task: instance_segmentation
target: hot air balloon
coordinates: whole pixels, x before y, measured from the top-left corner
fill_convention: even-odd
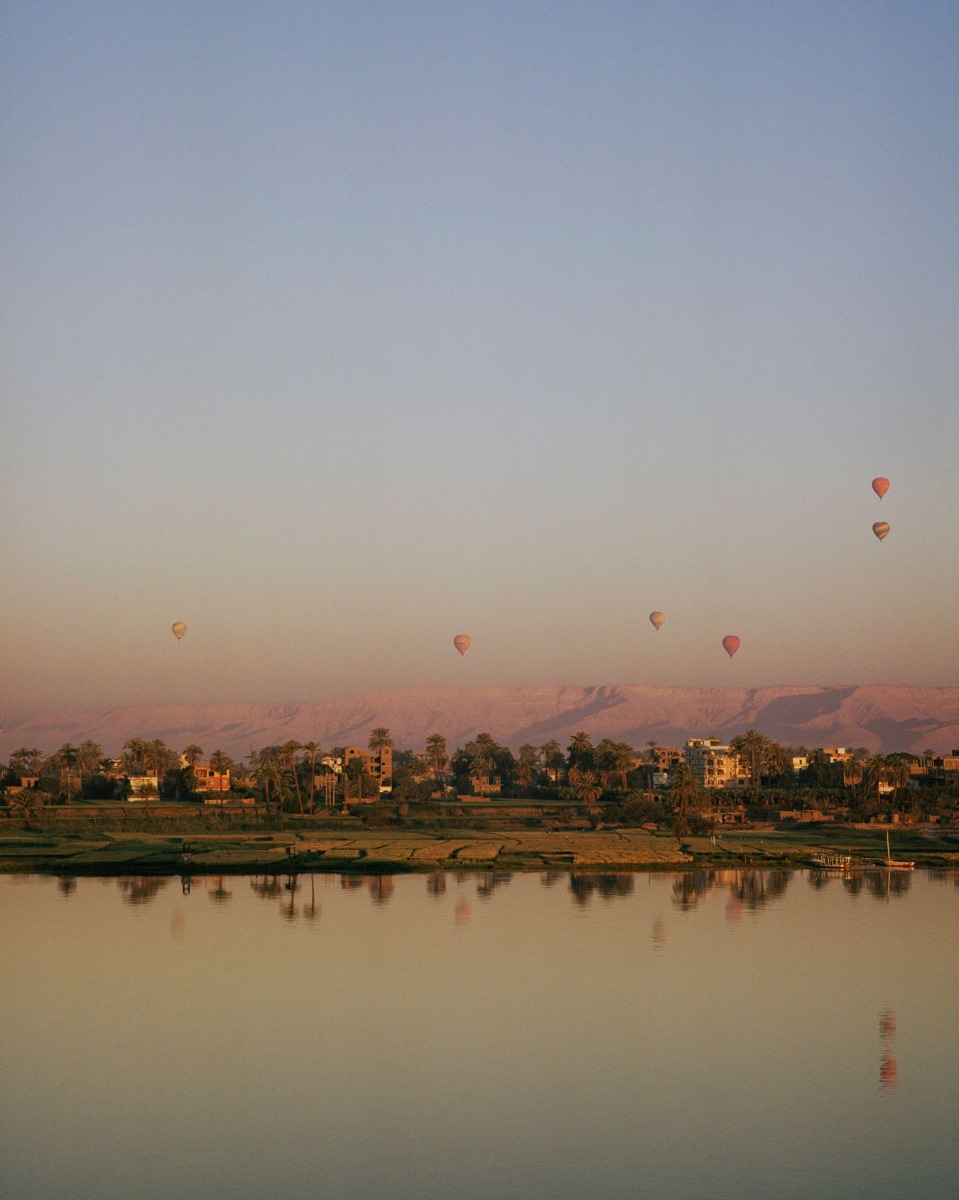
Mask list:
[[[887,536],[890,530],[890,526],[888,522],[877,522],[872,525],[872,530],[876,537],[881,541]]]
[[[453,644],[460,654],[461,656],[465,654],[471,643],[471,639],[468,635],[462,634],[457,634],[453,640]]]
[[[728,655],[731,657],[737,652],[741,644],[740,638],[735,635],[727,635],[722,639],[722,644]]]
[[[654,611],[649,614],[649,620],[657,631],[661,628],[665,621],[665,614],[660,611]]]
[[[172,631],[177,640],[181,640],[186,632],[186,627],[185,623],[178,621],[173,624]]]
[[[871,486],[881,500],[889,488],[890,484],[888,479],[883,477],[878,477],[872,480]]]

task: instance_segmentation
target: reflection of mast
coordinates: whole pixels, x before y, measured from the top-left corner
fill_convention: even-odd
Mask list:
[[[887,1007],[882,1010],[879,1020],[879,1032],[882,1045],[880,1065],[880,1087],[884,1090],[895,1090],[897,1086],[898,1065],[895,1056],[896,1017],[894,1011]]]

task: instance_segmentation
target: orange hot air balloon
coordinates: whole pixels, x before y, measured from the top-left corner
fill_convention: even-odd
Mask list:
[[[875,536],[881,541],[887,536],[890,530],[890,526],[888,522],[877,522],[872,525],[872,530]]]
[[[462,634],[457,634],[453,640],[453,644],[462,657],[471,645],[471,639],[468,635]]]
[[[732,657],[740,647],[741,641],[739,637],[735,635],[727,635],[722,639],[722,644],[728,655]]]
[[[186,631],[186,627],[185,623],[179,621],[172,624],[172,631],[178,641],[182,639]]]
[[[649,614],[649,620],[657,631],[661,628],[665,621],[665,614],[660,611],[654,611]]]
[[[881,500],[888,490],[890,486],[890,481],[886,478],[882,477],[878,477],[872,480],[871,486]]]

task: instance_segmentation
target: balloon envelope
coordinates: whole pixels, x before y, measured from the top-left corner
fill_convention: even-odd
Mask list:
[[[461,655],[464,655],[472,642],[469,636],[464,634],[454,636],[453,643],[455,647]]]
[[[172,631],[178,640],[182,639],[186,631],[186,625],[182,622],[175,622],[172,627]]]
[[[872,480],[872,487],[881,500],[889,488],[890,484],[889,479],[882,477],[878,477]]]
[[[735,654],[741,645],[741,641],[739,637],[735,635],[727,635],[722,639],[722,644],[728,655],[731,657]]]
[[[665,621],[665,614],[660,611],[654,611],[649,614],[649,619],[657,631],[661,628]]]
[[[873,532],[880,541],[886,537],[890,529],[889,523],[885,522],[876,522],[872,527]]]

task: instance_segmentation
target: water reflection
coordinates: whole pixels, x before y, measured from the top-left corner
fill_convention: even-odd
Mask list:
[[[880,1014],[879,1026],[881,1047],[880,1068],[880,1088],[884,1090],[895,1090],[898,1085],[898,1066],[895,1054],[896,1018],[894,1012],[887,1007]]]
[[[297,1197],[505,1200],[521,1196],[739,1200],[746,1197],[941,1196],[954,1194],[959,1152],[952,1130],[959,1097],[952,999],[959,989],[959,900],[955,872],[917,873],[889,905],[870,902],[865,873],[829,888],[771,868],[673,873],[498,874],[487,871],[391,877],[300,873],[193,876],[191,896],[159,880],[81,878],[67,894],[55,878],[0,878],[0,1006],[8,1086],[0,1097],[0,1195],[62,1200],[164,1200],[166,1196]],[[689,1130],[690,1097],[696,1098],[695,1151]]]
[[[160,891],[165,888],[169,880],[163,877],[148,876],[150,877],[121,877],[116,881],[124,902],[133,905],[146,904],[153,900]]]

